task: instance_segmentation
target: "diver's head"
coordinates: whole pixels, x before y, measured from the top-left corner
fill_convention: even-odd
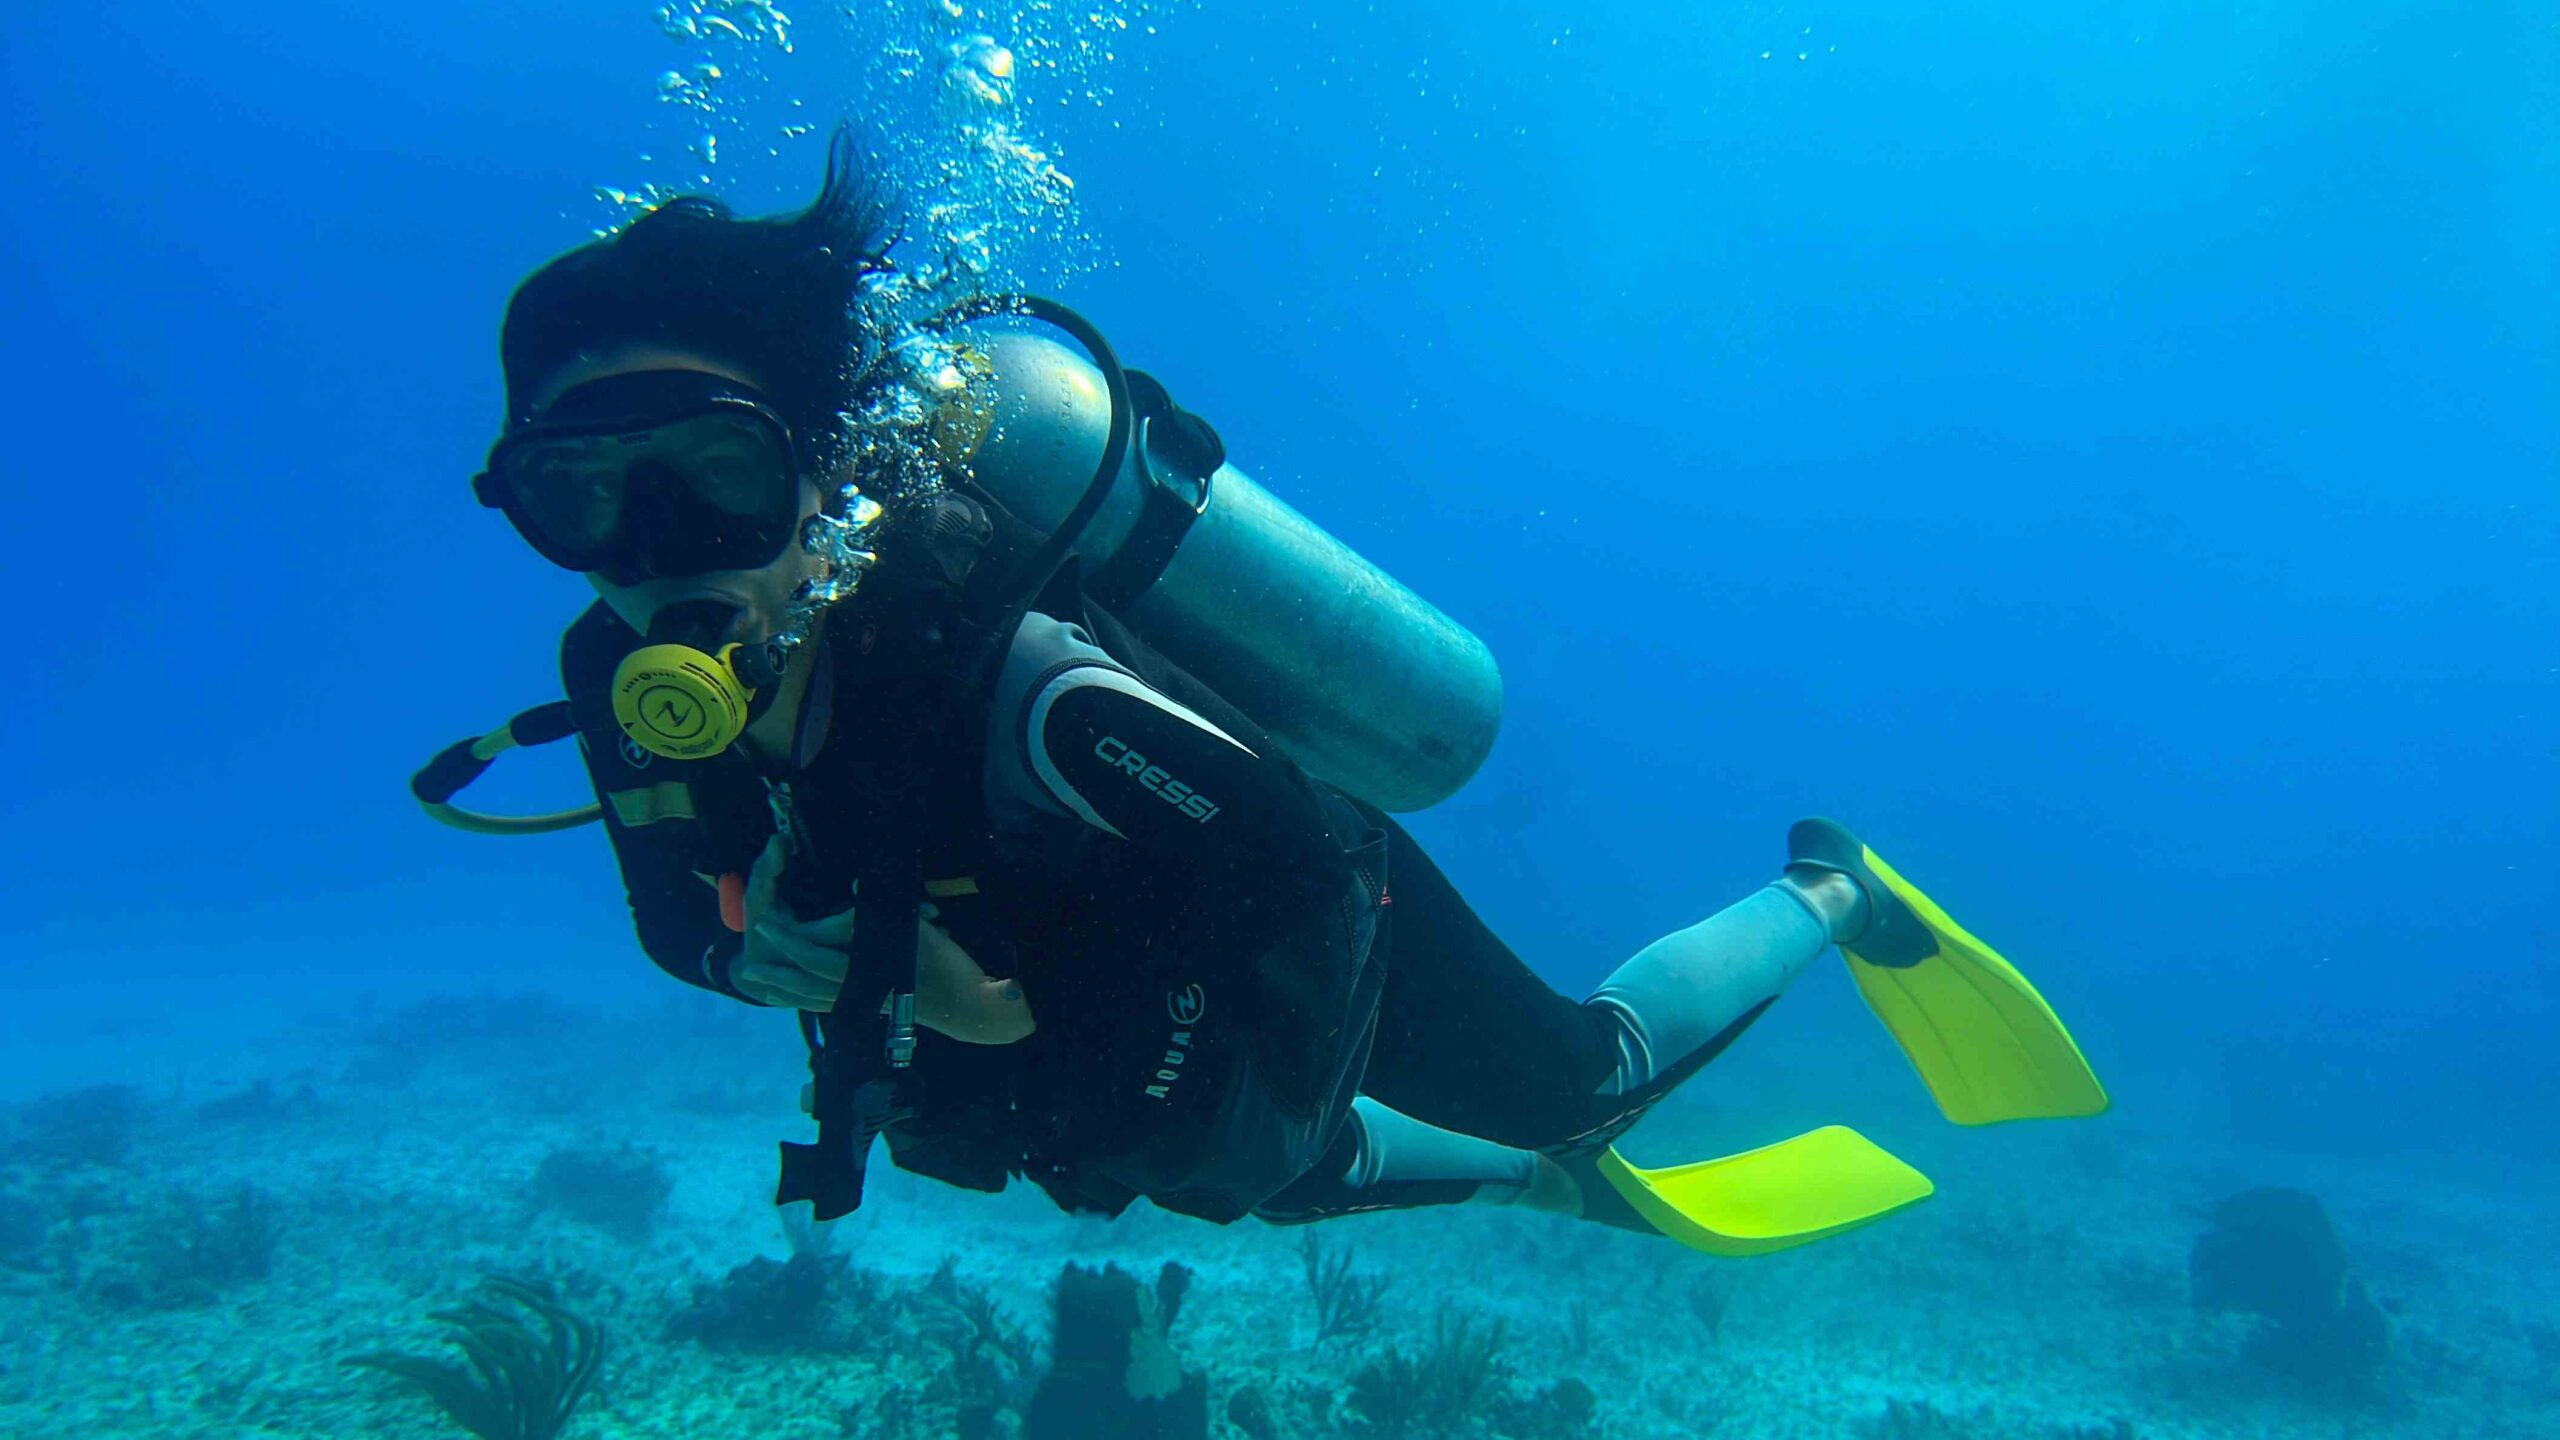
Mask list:
[[[665,608],[689,602],[718,602],[728,609],[719,632],[694,636],[695,644],[750,640],[782,630],[786,608],[805,586],[825,578],[825,561],[796,539],[823,507],[825,460],[810,454],[755,374],[725,357],[663,346],[637,345],[581,357],[541,386],[527,420],[494,446],[482,483],[532,546],[552,562],[582,573],[622,620],[645,635]]]
[[[850,133],[840,129],[829,149],[825,183],[815,201],[797,214],[742,220],[717,201],[693,196],[668,203],[610,237],[563,254],[528,277],[511,298],[500,339],[509,414],[476,487],[546,559],[584,573],[623,620],[646,634],[662,610],[689,601],[720,601],[735,613],[727,640],[757,639],[782,630],[786,608],[830,568],[802,539],[843,496],[853,379],[866,346],[855,302],[865,276],[886,267],[887,217],[879,194],[858,165]]]

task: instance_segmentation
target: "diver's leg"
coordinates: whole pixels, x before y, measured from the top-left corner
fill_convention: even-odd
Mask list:
[[[1549,1150],[1594,1151],[1622,1132],[1650,1106],[1726,1049],[1839,934],[1853,934],[1864,922],[1864,897],[1840,875],[1791,867],[1780,879],[1701,922],[1657,940],[1617,968],[1583,1004],[1614,1020],[1615,1062],[1597,1090],[1620,1103],[1589,1130],[1548,1143]]]
[[[1564,1153],[1596,1151],[1725,1047],[1839,934],[1854,934],[1866,921],[1858,887],[1819,869],[1790,867],[1784,877],[1721,913],[1645,947],[1580,1004],[1554,991],[1484,926],[1417,844],[1388,818],[1371,812],[1371,819],[1388,833],[1393,932],[1376,1047],[1361,1089],[1406,1115],[1507,1145]]]
[[[1385,983],[1373,1050],[1360,1090],[1405,1115],[1471,1136],[1528,1148],[1585,1124],[1592,1096],[1616,1061],[1615,1020],[1556,992],[1485,926],[1418,844],[1390,817],[1363,806],[1364,815],[1388,836]]]
[[[1357,1098],[1334,1142],[1317,1165],[1254,1209],[1257,1216],[1273,1223],[1301,1223],[1348,1214],[1469,1203],[1515,1205],[1570,1214],[1579,1211],[1576,1183],[1544,1155],[1432,1126],[1402,1114],[1366,1095]]]

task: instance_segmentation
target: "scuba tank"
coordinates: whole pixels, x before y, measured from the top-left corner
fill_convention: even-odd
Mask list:
[[[1153,381],[1133,370],[1126,374],[1136,413],[1122,464],[1079,534],[1088,591],[1155,648],[1252,718],[1306,771],[1385,810],[1412,812],[1449,797],[1473,775],[1491,750],[1501,720],[1501,680],[1494,658],[1478,638],[1234,467],[1209,427],[1175,408]],[[965,393],[946,401],[939,439],[945,459],[1026,524],[1050,532],[1069,522],[1105,454],[1114,408],[1102,371],[1074,349],[1041,334],[978,322],[950,334],[962,352]]]

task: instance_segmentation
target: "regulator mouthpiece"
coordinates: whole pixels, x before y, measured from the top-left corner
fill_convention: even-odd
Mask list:
[[[632,742],[652,754],[675,760],[698,760],[720,753],[738,740],[749,723],[757,690],[777,679],[768,649],[721,642],[736,612],[715,604],[671,605],[652,621],[648,642],[625,657],[614,672],[611,703],[617,723]]]

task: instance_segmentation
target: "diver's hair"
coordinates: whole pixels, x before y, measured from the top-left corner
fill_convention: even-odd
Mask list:
[[[809,206],[793,214],[741,219],[717,198],[690,195],[667,202],[615,234],[560,255],[523,280],[509,302],[500,337],[510,429],[529,420],[532,398],[546,379],[583,356],[634,343],[673,345],[741,366],[759,382],[813,461],[831,457],[840,444],[864,337],[853,306],[865,276],[888,268],[892,212],[877,176],[861,159],[850,125],[839,125],[829,141],[823,186]]]

